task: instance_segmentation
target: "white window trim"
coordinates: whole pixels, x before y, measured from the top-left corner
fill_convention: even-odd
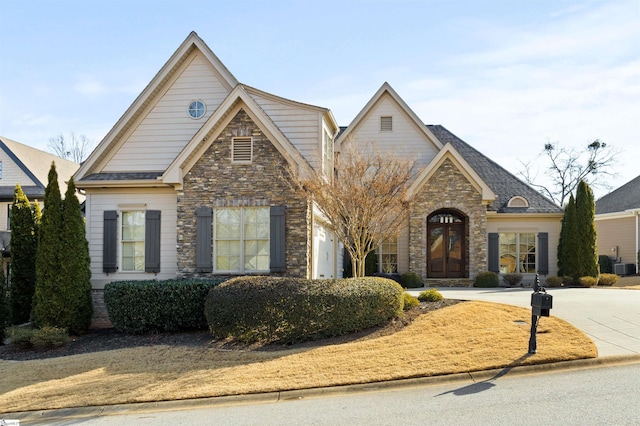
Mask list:
[[[145,274],[145,269],[143,265],[142,270],[124,270],[123,247],[123,243],[125,242],[122,235],[123,233],[124,213],[128,213],[139,212],[143,213],[143,228],[146,233],[146,209],[142,209],[133,204],[131,208],[126,208],[118,211],[118,243],[117,248],[118,272],[124,273],[137,274]],[[145,244],[146,249],[146,237],[142,240]]]
[[[533,234],[534,238],[534,243],[535,257],[534,268],[536,272],[538,269],[539,257],[539,251],[538,242],[537,231],[527,230],[510,230],[506,231],[502,230],[497,234],[507,233],[516,234],[516,245],[518,249],[516,253],[516,271],[512,272],[505,272],[508,273],[528,275],[534,275],[535,272],[520,272],[519,269],[520,262],[519,258],[520,254],[519,250],[520,242],[520,236],[523,234]],[[499,261],[502,256],[500,250],[501,243],[501,239],[499,238],[498,242],[499,250],[498,248]],[[501,274],[505,274],[504,272],[500,272]]]
[[[245,240],[244,231],[244,210],[254,208],[264,208],[268,209],[268,207],[224,207],[220,208],[214,208],[213,215],[213,247],[212,251],[213,261],[213,273],[238,274],[260,274],[269,273],[271,269],[259,270],[246,270],[244,267],[245,262],[244,261],[245,254],[244,249]],[[216,225],[217,219],[216,210],[222,210],[224,209],[239,209],[241,212],[240,235],[240,262],[239,260],[240,269],[236,270],[228,270],[218,269],[217,262],[217,242]],[[269,234],[266,240],[270,242],[271,240],[271,231],[269,226]],[[222,241],[231,241],[229,240],[219,240]],[[271,253],[268,254],[271,258]]]
[[[383,255],[388,254],[395,254],[393,253],[383,253],[383,247],[385,243],[383,241],[378,247],[378,265],[379,273],[388,273],[383,270]],[[396,261],[396,272],[390,272],[393,273],[398,273],[399,271],[399,261],[398,256],[399,258],[398,247],[398,239],[396,236],[395,240],[396,252],[395,251]]]
[[[207,109],[206,103],[202,100],[200,99],[192,99],[187,106],[187,115],[193,120],[198,120],[202,118],[206,115]],[[198,116],[194,116],[190,114],[192,104],[197,103],[195,102],[200,102],[198,103],[202,104],[203,108],[202,114]]]

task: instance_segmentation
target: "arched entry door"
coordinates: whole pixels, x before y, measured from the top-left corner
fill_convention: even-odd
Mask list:
[[[428,242],[427,253],[428,264],[427,276],[431,278],[461,278],[465,276],[465,257],[466,225],[464,216],[457,212],[452,210],[439,210],[430,215],[427,221]]]

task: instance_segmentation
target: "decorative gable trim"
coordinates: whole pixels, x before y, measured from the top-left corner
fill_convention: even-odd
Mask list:
[[[446,159],[450,159],[482,196],[483,204],[489,204],[495,200],[496,195],[491,189],[480,177],[467,162],[450,143],[447,143],[430,163],[417,177],[409,188],[407,194],[407,198],[411,199],[432,176]]]
[[[211,65],[214,71],[220,78],[220,82],[230,91],[239,83],[236,79],[199,36],[195,32],[191,32],[188,36],[159,71],[91,154],[74,176],[76,182],[81,181],[84,176],[101,171],[96,169],[106,161],[107,157],[116,151],[115,147],[125,134],[135,128],[135,124],[150,104],[156,102],[183,65],[192,55],[196,51],[201,54]]]
[[[348,139],[350,135],[364,120],[376,104],[385,96],[390,96],[399,107],[409,118],[414,124],[416,128],[423,136],[439,150],[443,148],[443,144],[438,139],[422,122],[419,118],[386,81],[347,127],[345,131],[340,134],[335,143],[335,151],[339,152],[343,143]]]
[[[305,173],[310,171],[311,167],[299,152],[247,92],[240,83],[222,103],[190,141],[167,169],[162,177],[162,181],[167,184],[182,185],[183,176],[187,174],[240,110],[244,110],[280,153],[296,171]]]

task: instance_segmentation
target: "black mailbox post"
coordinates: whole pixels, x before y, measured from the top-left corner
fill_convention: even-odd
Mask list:
[[[553,297],[549,294],[546,293],[546,289],[540,286],[539,276],[537,273],[534,285],[534,291],[531,296],[532,315],[531,324],[531,331],[529,343],[529,354],[535,354],[537,349],[536,332],[538,323],[540,316],[549,316],[549,312],[552,307],[552,301]]]

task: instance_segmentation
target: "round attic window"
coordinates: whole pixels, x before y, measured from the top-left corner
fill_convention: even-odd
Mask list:
[[[206,111],[206,105],[200,100],[195,100],[197,101],[193,101],[189,104],[188,111],[189,116],[194,119],[198,119],[202,117]]]

